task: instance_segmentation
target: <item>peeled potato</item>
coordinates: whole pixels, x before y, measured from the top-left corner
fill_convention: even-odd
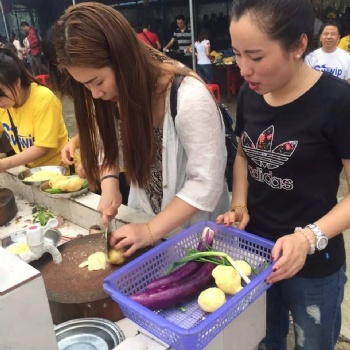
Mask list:
[[[87,266],[89,271],[94,271],[106,268],[107,260],[106,254],[102,252],[98,252],[91,254],[86,261],[82,262],[79,266],[81,268],[85,267]]]
[[[125,262],[125,258],[123,254],[126,251],[123,249],[118,250],[112,249],[110,249],[108,255],[108,262],[111,264],[121,265],[122,264]]]

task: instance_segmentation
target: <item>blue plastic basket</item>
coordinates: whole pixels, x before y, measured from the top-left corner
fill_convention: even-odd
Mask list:
[[[255,300],[269,288],[264,281],[271,272],[271,250],[274,243],[241,230],[216,224],[212,222],[201,222],[179,233],[108,276],[103,283],[104,288],[119,305],[124,315],[157,337],[177,350],[196,350],[202,349],[219,333]],[[187,311],[184,312],[177,308],[171,308],[152,311],[129,298],[128,295],[142,291],[146,288],[147,284],[155,279],[164,275],[166,270],[176,261],[186,256],[186,248],[196,248],[203,230],[207,225],[215,231],[213,248],[228,254],[234,259],[239,260],[244,259],[260,272],[257,276],[251,277],[252,281],[234,296],[227,296],[227,302],[213,313],[209,314],[201,310],[197,302],[197,298],[183,305]]]

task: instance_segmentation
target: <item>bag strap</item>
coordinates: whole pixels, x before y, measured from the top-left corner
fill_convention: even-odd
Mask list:
[[[10,120],[11,127],[13,131],[15,138],[16,141],[20,152],[22,152],[22,148],[20,143],[19,140],[17,129],[14,124],[12,117],[9,111],[10,110],[7,110],[8,116]]]
[[[185,77],[184,75],[176,74],[172,83],[170,95],[170,105],[171,115],[174,123],[175,125],[175,118],[177,114],[177,99],[178,89],[182,82]]]
[[[151,42],[151,41],[148,36],[147,36],[145,32],[142,31],[142,33],[146,38],[153,48],[154,46],[155,48],[155,44]]]

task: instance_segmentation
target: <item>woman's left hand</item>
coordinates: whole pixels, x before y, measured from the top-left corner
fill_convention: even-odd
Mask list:
[[[123,255],[127,257],[131,255],[137,250],[141,248],[149,246],[151,242],[148,230],[146,224],[128,224],[123,226],[112,233],[110,241],[110,245],[116,249],[116,250],[124,248],[127,249]]]
[[[273,248],[271,255],[274,262],[280,256],[279,260],[276,263],[273,268],[273,272],[267,277],[266,282],[269,283],[275,283],[281,280],[289,278],[295,275],[304,265],[306,260],[307,254],[310,248],[310,244],[304,235],[300,232],[296,232],[282,237],[277,240]]]

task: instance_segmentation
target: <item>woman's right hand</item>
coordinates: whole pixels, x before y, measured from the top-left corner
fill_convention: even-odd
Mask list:
[[[236,223],[238,223],[237,229],[238,228],[243,230],[247,225],[250,219],[250,217],[248,211],[244,208],[237,207],[234,211],[229,211],[224,214],[218,216],[216,220],[216,223],[220,224],[224,224],[226,226],[232,226]]]
[[[103,216],[103,223],[104,227],[107,227],[109,221],[115,217],[118,212],[118,209],[122,203],[122,196],[119,189],[119,181],[113,178],[109,178],[104,180],[101,184],[101,198],[99,203],[97,209]]]
[[[67,144],[65,145],[61,151],[61,155],[62,159],[65,164],[73,165],[75,163],[74,158],[75,150],[77,149],[75,139],[75,137],[73,137],[73,138],[69,140]]]

